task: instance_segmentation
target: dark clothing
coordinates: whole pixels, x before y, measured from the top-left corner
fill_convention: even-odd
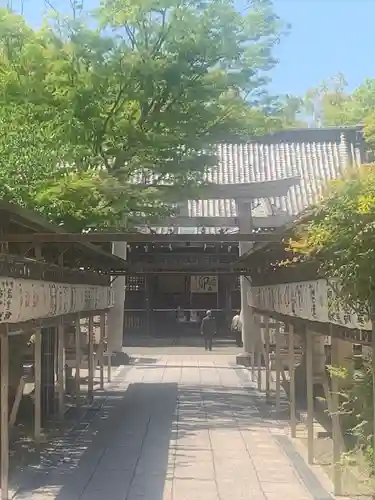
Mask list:
[[[242,332],[240,331],[234,331],[233,334],[236,344],[237,347],[243,347],[242,336]]]
[[[212,342],[212,337],[204,337],[205,350],[213,351],[212,350],[212,346],[213,340]]]
[[[202,321],[201,326],[201,332],[205,339],[211,339],[211,343],[212,341],[212,337],[215,335],[216,331],[216,322],[213,318],[209,316],[205,316]]]

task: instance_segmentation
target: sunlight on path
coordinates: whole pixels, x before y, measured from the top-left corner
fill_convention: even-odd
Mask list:
[[[116,385],[108,390],[108,397],[99,414],[66,453],[66,460],[51,472],[42,471],[30,477],[32,484],[18,493],[15,499],[99,500],[279,500],[285,497],[289,500],[313,500],[317,497],[308,492],[276,436],[286,434],[278,422],[265,417],[257,406],[257,393],[250,383],[245,387],[239,372],[244,370],[231,365],[233,355],[148,355],[139,358],[137,362]],[[75,460],[76,447],[86,442],[87,451]]]

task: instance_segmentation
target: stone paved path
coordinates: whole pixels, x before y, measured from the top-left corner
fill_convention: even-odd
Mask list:
[[[281,500],[323,500],[308,490],[287,453],[280,444],[280,438],[287,439],[283,427],[276,421],[266,417],[258,407],[256,391],[247,380],[245,370],[231,366],[234,356],[216,355],[165,355],[159,356],[149,354],[147,358],[140,358],[135,366],[126,372],[118,383],[109,388],[106,401],[101,411],[90,425],[83,429],[73,443],[69,441],[64,450],[64,459],[55,468],[29,471],[28,479],[14,499],[63,500]]]

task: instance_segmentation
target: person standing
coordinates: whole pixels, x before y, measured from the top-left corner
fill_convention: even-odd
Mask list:
[[[238,347],[242,347],[242,324],[239,311],[238,313],[237,311],[236,313],[232,320],[231,327],[231,332],[235,340],[236,344]]]
[[[203,336],[205,349],[206,350],[212,351],[212,347],[213,337],[216,333],[216,323],[213,317],[212,318],[212,313],[209,309],[206,313],[206,315],[203,319],[201,325],[201,335]]]

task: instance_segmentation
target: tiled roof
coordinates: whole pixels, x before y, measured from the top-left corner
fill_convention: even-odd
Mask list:
[[[235,184],[277,180],[288,177],[299,176],[301,181],[291,188],[286,197],[272,198],[268,200],[260,199],[253,199],[253,216],[261,216],[284,213],[294,217],[319,200],[325,187],[330,180],[340,177],[349,165],[357,166],[364,162],[365,149],[361,127],[340,127],[338,128],[300,129],[284,131],[252,139],[248,143],[236,144],[221,144],[217,146],[218,166],[210,170],[206,175],[207,182],[222,184]],[[207,200],[190,200],[181,208],[181,215],[187,215],[191,217],[237,217],[236,208],[234,199],[209,199]],[[157,232],[167,233],[170,229],[166,227],[157,227]],[[192,228],[179,228],[179,232],[197,232]],[[218,232],[220,228],[206,228],[211,232]]]
[[[286,197],[269,200],[276,210],[286,212],[290,215],[296,215],[318,200],[322,193],[328,181],[340,177],[345,169],[351,164],[358,165],[363,162],[364,154],[364,146],[360,127],[353,128],[305,129],[286,131],[258,138],[244,144],[220,144],[217,148],[217,155],[220,163],[208,173],[206,177],[209,182],[221,184],[231,184],[275,180],[293,176],[300,176],[301,180],[298,184],[290,189]],[[188,205],[188,212],[191,217],[237,216],[234,200],[189,200]],[[259,206],[260,200],[254,200],[254,207]]]

